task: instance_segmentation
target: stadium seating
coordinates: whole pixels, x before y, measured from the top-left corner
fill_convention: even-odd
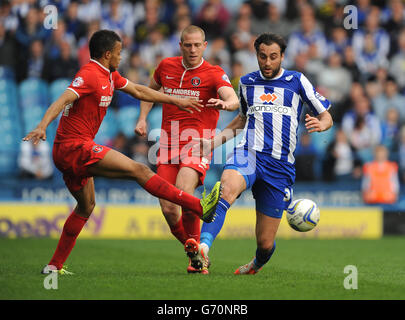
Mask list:
[[[24,112],[28,107],[29,109],[32,105],[36,105],[41,106],[45,111],[49,103],[48,94],[48,86],[46,82],[40,79],[34,78],[30,78],[21,82],[18,88],[19,103],[23,111]]]
[[[126,105],[124,106],[119,108],[118,112],[117,113],[117,118],[119,129],[122,132],[128,137],[130,137],[134,136],[134,130],[139,114],[140,111],[139,106],[133,105]]]
[[[153,107],[149,114],[147,119],[149,126],[149,131],[153,130],[154,129],[159,129],[161,128],[162,118],[162,106],[158,105],[157,105]]]
[[[107,112],[102,123],[96,136],[94,141],[99,144],[105,145],[109,145],[114,137],[118,132],[119,131],[119,127],[117,117],[115,111],[112,109],[108,108]]]
[[[72,80],[68,79],[60,78],[62,79],[58,79],[52,82],[49,87],[49,93],[50,103],[51,103],[57,99],[65,90],[70,84]]]
[[[0,67],[0,135],[2,139],[2,143],[0,145],[0,176],[11,176],[17,172],[17,161],[16,161],[18,153],[20,140],[22,137],[22,130],[20,114],[17,102],[17,87],[14,78],[14,74],[5,67]]]

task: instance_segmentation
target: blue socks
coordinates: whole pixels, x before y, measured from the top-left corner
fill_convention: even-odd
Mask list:
[[[230,204],[225,200],[221,198],[218,203],[216,209],[216,216],[214,221],[210,223],[203,223],[201,231],[200,244],[204,243],[210,248],[213,242],[220,231],[224,223],[226,214],[228,209],[230,208]]]
[[[276,243],[275,240],[272,248],[270,251],[266,250],[262,250],[258,248],[257,248],[256,252],[256,256],[254,262],[258,269],[259,268],[260,268],[267,263],[270,259],[275,250],[276,246]]]
[[[203,223],[201,231],[200,244],[206,244],[210,248],[213,242],[221,230],[225,220],[226,214],[229,208],[230,208],[230,204],[225,200],[221,198],[218,203],[216,210],[216,216],[214,221],[210,223]],[[256,256],[254,260],[255,265],[260,268],[268,262],[273,254],[276,248],[276,244],[275,240],[273,246],[271,250],[264,250],[257,248],[256,252]]]

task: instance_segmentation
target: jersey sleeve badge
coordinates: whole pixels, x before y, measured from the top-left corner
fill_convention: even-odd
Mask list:
[[[84,81],[82,77],[78,76],[80,77],[77,77],[73,80],[72,85],[74,87],[81,87],[79,86],[83,85]]]

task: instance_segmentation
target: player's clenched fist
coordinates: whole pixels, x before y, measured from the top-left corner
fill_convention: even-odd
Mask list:
[[[145,120],[141,119],[137,122],[135,129],[135,132],[137,135],[145,137],[147,134],[147,128],[148,130],[147,122]]]

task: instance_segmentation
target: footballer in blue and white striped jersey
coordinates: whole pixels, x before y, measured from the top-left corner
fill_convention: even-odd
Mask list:
[[[295,161],[294,154],[297,143],[298,122],[305,102],[313,114],[305,113],[305,127],[309,133],[328,130],[333,124],[333,120],[328,110],[331,106],[328,100],[318,93],[302,73],[286,70],[281,67],[286,47],[285,40],[278,35],[265,33],[260,35],[254,42],[259,70],[241,77],[239,85],[240,112],[223,131],[212,139],[200,139],[199,149],[210,151],[236,135],[238,129],[244,128],[243,139],[228,156],[221,178],[221,197],[216,208],[214,221],[208,224],[204,223],[201,232],[200,246],[206,260],[211,245],[223,226],[227,211],[241,193],[250,188],[255,201],[256,217],[256,231],[257,247],[255,257],[247,264],[239,267],[233,274],[255,274],[269,261],[275,250],[275,238],[283,213],[288,207],[293,197],[293,187],[295,180]]]

